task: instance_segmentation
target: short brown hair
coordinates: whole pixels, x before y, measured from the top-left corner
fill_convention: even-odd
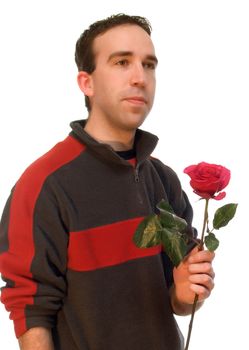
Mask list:
[[[152,30],[151,26],[149,22],[146,18],[138,16],[131,16],[124,14],[120,13],[120,14],[113,15],[105,19],[97,21],[89,26],[89,28],[84,31],[76,42],[75,59],[78,69],[78,71],[84,71],[90,74],[96,69],[95,60],[93,49],[93,42],[96,37],[101,34],[116,26],[124,24],[131,24],[140,26],[143,29],[150,35]],[[90,103],[88,96],[85,96],[85,104],[89,112],[91,108]]]

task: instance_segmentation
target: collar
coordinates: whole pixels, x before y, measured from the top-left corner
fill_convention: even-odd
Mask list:
[[[82,143],[87,146],[88,150],[93,153],[98,157],[107,161],[127,165],[131,165],[127,161],[123,159],[114,151],[110,145],[106,144],[100,143],[93,138],[83,129],[86,124],[86,120],[78,120],[70,123],[72,130],[70,133],[70,135],[77,139]],[[142,129],[137,129],[135,136],[135,143],[137,164],[139,165],[149,158],[156,146],[158,141],[158,137],[146,131],[140,130]]]

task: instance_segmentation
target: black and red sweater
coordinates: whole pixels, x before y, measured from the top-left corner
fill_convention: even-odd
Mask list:
[[[0,236],[0,271],[6,284],[1,293],[1,299],[13,320],[17,337],[32,327],[40,326],[51,328],[56,350],[182,350],[182,337],[175,321],[169,301],[168,289],[172,282],[172,265],[160,246],[147,249],[140,249],[135,246],[132,240],[136,228],[144,216],[156,211],[156,205],[163,199],[168,200],[176,213],[186,219],[191,229],[192,209],[175,173],[158,160],[150,157],[158,139],[150,133],[138,130],[136,134],[136,166],[120,157],[108,145],[100,144],[83,131],[84,121],[72,122],[72,131],[68,137],[31,165],[23,174],[13,189],[2,216]]]

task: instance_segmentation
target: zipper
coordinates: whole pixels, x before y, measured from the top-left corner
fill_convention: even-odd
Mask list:
[[[134,172],[135,170],[135,182],[139,182],[139,168],[140,167],[136,166]]]
[[[134,176],[136,185],[135,186],[135,190],[138,202],[140,206],[142,206],[144,205],[144,201],[143,196],[141,192],[142,191],[141,186],[139,170],[140,168],[139,164],[136,164],[135,168],[134,166]],[[139,184],[140,182],[140,186]]]

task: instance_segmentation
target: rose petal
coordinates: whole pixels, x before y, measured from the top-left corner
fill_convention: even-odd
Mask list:
[[[226,192],[221,192],[216,196],[211,197],[216,200],[220,200],[224,198],[226,196]]]
[[[223,190],[228,184],[230,180],[230,170],[220,165],[205,163],[207,162],[201,162],[196,165],[191,165],[185,168],[184,171],[190,178],[190,184],[193,189],[195,193],[202,197],[207,199],[212,198],[219,200],[225,197],[225,194],[219,192]],[[215,196],[218,192],[219,194]]]
[[[206,192],[201,192],[197,190],[194,190],[194,194],[195,193],[200,196],[200,197],[204,199],[208,199],[213,198],[213,196]]]

